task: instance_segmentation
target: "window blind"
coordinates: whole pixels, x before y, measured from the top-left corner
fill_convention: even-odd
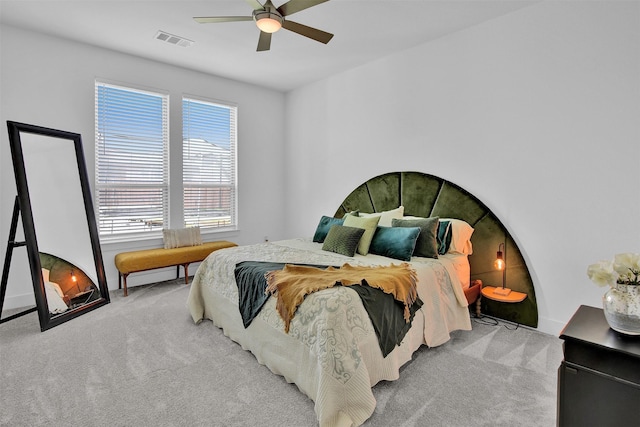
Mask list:
[[[96,81],[95,90],[96,187],[95,202],[99,223],[98,227],[101,236],[113,236],[126,234],[156,232],[168,224],[169,172],[168,144],[169,140],[168,123],[168,95],[117,86]]]
[[[183,98],[183,201],[185,226],[199,226],[203,228],[215,228],[236,227],[236,188],[236,129],[237,107],[188,98]]]

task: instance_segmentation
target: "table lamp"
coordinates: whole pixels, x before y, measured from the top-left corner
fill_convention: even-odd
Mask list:
[[[497,270],[502,271],[502,288],[496,287],[494,291],[494,294],[505,296],[509,295],[511,293],[511,289],[505,287],[506,281],[506,247],[504,243],[500,243],[498,248],[497,255],[494,266]]]

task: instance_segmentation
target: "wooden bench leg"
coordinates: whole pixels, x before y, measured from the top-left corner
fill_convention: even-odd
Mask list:
[[[189,263],[187,263],[183,265],[184,269],[185,277],[185,284],[188,285],[188,277],[189,279],[188,269]]]
[[[189,278],[188,271],[188,267],[189,263],[182,264],[182,266],[184,268],[185,278],[185,284],[188,284],[188,276]],[[177,265],[177,279],[179,279],[179,273],[180,265]]]
[[[127,283],[127,279],[128,273],[126,274],[122,274],[123,282],[123,295],[124,297],[128,296]]]
[[[123,289],[123,296],[128,296],[127,281],[127,277],[130,273],[119,273],[118,278],[118,289]],[[185,273],[185,284],[187,285],[190,283],[188,282],[189,278],[188,267],[190,263],[186,263],[181,265],[183,266]],[[180,265],[177,265],[177,280],[179,277],[179,273]]]

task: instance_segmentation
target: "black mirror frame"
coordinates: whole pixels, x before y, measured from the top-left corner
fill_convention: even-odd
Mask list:
[[[81,138],[80,134],[22,123],[7,121],[13,163],[17,188],[20,213],[24,230],[25,240],[41,330],[44,331],[86,313],[110,302],[109,294],[98,233]],[[84,204],[96,271],[97,281],[97,286],[100,292],[100,298],[63,313],[52,315],[48,308],[35,228],[22,147],[21,133],[28,133],[73,141],[74,146]]]

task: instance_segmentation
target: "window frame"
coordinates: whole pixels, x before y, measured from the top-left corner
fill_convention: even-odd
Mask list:
[[[182,181],[182,204],[183,226],[200,226],[202,233],[214,232],[213,233],[238,230],[238,169],[237,165],[238,155],[238,105],[235,103],[191,94],[183,93],[181,98],[182,118]],[[190,138],[190,131],[185,124],[186,115],[185,102],[191,102],[214,106],[228,110],[230,115],[228,127],[229,131],[228,139],[230,159],[228,163],[229,170],[225,171],[230,179],[228,184],[215,183],[191,182],[187,180],[189,173],[186,166],[185,143],[186,139],[199,139],[194,137]],[[189,188],[226,188],[230,189],[229,216],[229,223],[208,225],[200,223],[190,223],[187,208],[187,204],[185,200]],[[215,141],[208,141],[215,144]]]
[[[167,91],[126,83],[115,82],[102,79],[95,79],[95,167],[94,182],[95,186],[94,197],[96,214],[100,239],[106,241],[131,241],[162,236],[162,228],[169,228],[170,218],[171,183],[170,170],[170,95]],[[105,167],[100,163],[105,161],[105,157],[101,152],[105,147],[101,137],[103,128],[101,123],[100,98],[99,91],[103,87],[158,97],[161,102],[161,110],[159,119],[161,124],[161,133],[162,153],[156,152],[156,156],[160,155],[162,167],[160,183],[151,183],[143,181],[122,182],[112,183],[102,182],[106,178],[101,170]],[[137,191],[142,191],[146,188],[158,190],[162,193],[160,210],[162,218],[160,226],[154,225],[152,220],[156,218],[155,214],[148,222],[150,228],[146,230],[138,226],[129,232],[124,231],[118,232],[105,233],[102,224],[105,216],[100,214],[101,206],[105,205],[99,201],[104,190],[111,189],[115,190],[128,188]],[[140,218],[140,222],[144,222],[144,218]],[[121,217],[126,219],[126,214]],[[124,156],[118,159],[123,160]],[[138,155],[145,150],[141,150]]]

